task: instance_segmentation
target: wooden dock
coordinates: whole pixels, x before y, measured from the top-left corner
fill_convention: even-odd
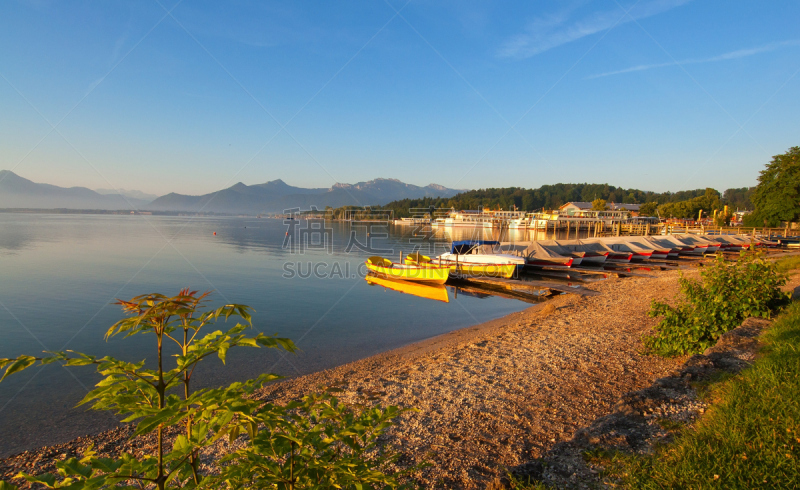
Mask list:
[[[548,281],[509,279],[486,277],[477,277],[473,278],[468,278],[458,279],[457,282],[462,282],[477,287],[488,286],[505,288],[507,290],[524,290],[535,291],[540,295],[542,290],[556,291],[562,293],[576,294],[584,296],[592,296],[599,295],[599,292],[591,290],[579,285],[572,286],[567,284],[560,284]]]

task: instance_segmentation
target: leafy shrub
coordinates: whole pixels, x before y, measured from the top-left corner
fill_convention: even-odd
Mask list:
[[[14,359],[0,359],[0,369],[6,368],[2,379],[37,363],[61,362],[68,366],[94,365],[103,378],[81,402],[99,410],[112,410],[125,417],[121,421],[138,423],[133,437],[155,433],[156,446],[151,453],[139,457],[126,453],[115,459],[98,457],[91,447],[80,459],[72,458],[56,463],[57,474],[34,475],[21,473],[16,477],[49,488],[90,489],[113,488],[283,488],[397,488],[399,474],[389,475],[383,472],[396,455],[378,451],[377,440],[401,411],[396,407],[366,409],[346,406],[329,393],[311,395],[286,405],[265,403],[251,397],[255,390],[280,376],[265,373],[253,380],[234,383],[225,388],[190,390],[195,367],[205,358],[215,354],[224,364],[229,348],[240,346],[277,348],[293,353],[296,349],[291,340],[261,334],[249,338],[243,333],[250,323],[250,308],[232,303],[210,311],[203,308],[208,293],[183,290],[176,297],[149,294],[118,302],[130,316],[114,324],[105,336],[149,334],[156,336],[157,368],[144,369],[145,362],[131,363],[108,357],[99,358],[70,351],[49,353],[47,357],[20,356]],[[211,470],[203,474],[199,463],[201,451],[225,437],[234,442],[242,433],[248,436],[245,447],[212,464]],[[245,320],[224,332],[218,330],[198,338],[201,329],[221,318],[227,319],[233,316]],[[163,343],[172,341],[179,349],[168,370]],[[167,433],[178,433],[168,448]],[[0,489],[14,489],[12,485],[0,481]]]
[[[786,275],[778,271],[775,264],[765,259],[762,252],[744,251],[736,262],[728,263],[721,256],[701,273],[701,281],[680,277],[680,295],[675,306],[653,300],[649,314],[652,317],[663,317],[656,327],[653,335],[644,337],[645,346],[649,351],[665,356],[671,356],[702,352],[714,344],[721,335],[736,327],[748,316],[769,317],[771,310],[786,300],[788,295],[779,289],[786,281]]]

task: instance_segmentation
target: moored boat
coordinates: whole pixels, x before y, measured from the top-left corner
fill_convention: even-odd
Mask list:
[[[713,239],[721,244],[723,250],[728,251],[740,251],[749,248],[751,242],[747,242],[738,239],[731,235],[715,235]]]
[[[684,247],[678,245],[664,239],[660,237],[646,236],[647,237],[642,237],[644,240],[654,245],[663,249],[667,250],[667,258],[673,259],[677,259],[681,251]]]
[[[521,257],[509,254],[503,253],[497,249],[499,242],[495,241],[475,240],[453,241],[450,252],[442,254],[432,260],[432,263],[437,263],[453,265],[464,270],[470,270],[479,271],[481,266],[504,266],[509,265],[513,266],[515,271],[525,265],[525,259]],[[474,266],[476,269],[469,269]]]
[[[588,252],[579,250],[572,250],[563,246],[557,240],[541,240],[536,242],[537,243],[546,250],[552,253],[565,257],[571,257],[573,260],[571,267],[580,266],[584,261],[588,262],[592,261],[587,259]],[[605,255],[601,255],[602,261],[605,262]]]
[[[603,239],[605,243],[622,243],[630,245],[635,250],[637,249],[648,250],[652,252],[649,258],[659,260],[666,260],[668,257],[672,247],[666,247],[655,244],[647,240],[642,236],[625,236],[623,237],[611,237]]]
[[[379,275],[393,279],[397,279],[409,281],[417,281],[444,284],[450,275],[451,269],[450,265],[434,266],[436,265],[424,266],[412,265],[395,263],[388,259],[377,256],[373,256],[368,258],[365,264],[369,270]]]
[[[580,240],[559,240],[555,242],[565,250],[572,254],[579,253],[583,254],[582,261],[582,265],[592,265],[596,266],[604,264],[614,252],[600,244],[584,243]],[[626,261],[630,261],[630,256],[620,257]]]
[[[564,256],[548,250],[537,242],[521,242],[517,243],[511,242],[503,242],[500,247],[500,251],[507,254],[523,258],[526,266],[534,267],[538,268],[543,267],[570,267],[574,262],[573,257]]]
[[[685,234],[675,235],[680,240],[695,247],[697,251],[698,248],[702,249],[705,245],[705,250],[701,253],[713,253],[721,249],[721,243],[717,241],[711,240],[699,235]]]
[[[630,254],[627,261],[640,261],[649,260],[653,253],[651,249],[645,249],[631,243],[623,242],[610,242],[601,238],[591,238],[583,241],[594,243],[600,243],[614,251],[620,254]],[[608,260],[612,260],[610,256]]]
[[[447,261],[451,268],[452,274],[459,277],[491,277],[512,278],[519,266],[517,263],[472,263],[468,261],[469,256],[465,256],[466,262],[463,258],[460,262],[454,262]],[[408,255],[405,259],[406,264],[422,266],[436,266],[437,262],[419,252],[415,252]]]
[[[679,249],[678,251],[679,255],[700,255],[705,252],[705,248],[697,252],[695,245],[687,243],[672,235],[661,235],[652,237],[657,239],[662,242],[669,244],[672,244],[675,248]],[[704,247],[708,247],[705,244]]]

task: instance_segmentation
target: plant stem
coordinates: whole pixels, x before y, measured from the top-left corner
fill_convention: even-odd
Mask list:
[[[159,379],[157,387],[157,391],[159,396],[159,409],[165,408],[165,386],[163,376],[162,349],[162,337],[164,324],[156,329],[158,350],[158,371]],[[164,490],[165,486],[165,482],[163,458],[163,424],[159,424],[157,432],[158,454],[158,473],[156,479],[156,483],[159,490]]]
[[[291,442],[290,465],[290,489],[295,489],[294,470],[293,472],[294,466],[294,447],[295,443]]]
[[[200,480],[198,472],[198,463],[197,450],[192,450],[189,460],[192,471],[193,479],[195,484],[199,484]],[[190,376],[189,372],[184,371],[184,391],[185,399],[188,400],[190,393]],[[187,355],[188,343],[188,325],[184,324],[183,345],[182,349],[184,357]],[[187,440],[191,441],[192,421],[192,417],[188,416],[186,424]]]

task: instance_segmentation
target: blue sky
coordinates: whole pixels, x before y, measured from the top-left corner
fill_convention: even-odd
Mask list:
[[[594,182],[659,191],[709,187],[720,189],[753,185],[769,157],[800,144],[800,39],[798,2],[648,0],[499,2],[390,0],[353,2],[218,2],[191,0],[71,2],[9,0],[0,5],[0,166],[35,181],[70,186],[131,188],[159,194],[173,191],[197,195],[241,182],[253,184],[280,178],[293,185],[316,188],[389,176],[422,186],[432,182],[455,188],[531,186],[560,182]]]

